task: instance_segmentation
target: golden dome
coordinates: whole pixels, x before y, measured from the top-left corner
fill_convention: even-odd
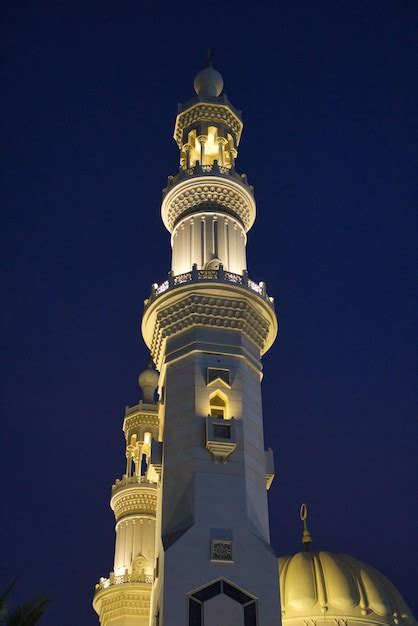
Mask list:
[[[316,620],[333,621],[336,626],[350,626],[356,624],[393,625],[412,625],[417,623],[410,610],[397,590],[380,572],[350,556],[342,554],[333,554],[323,551],[307,551],[279,558],[279,570],[282,616],[283,623],[291,625],[316,626]]]

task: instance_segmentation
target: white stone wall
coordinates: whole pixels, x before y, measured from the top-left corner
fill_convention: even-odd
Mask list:
[[[277,626],[280,622],[277,559],[269,543],[269,529],[265,474],[263,428],[260,383],[260,359],[255,345],[239,332],[197,327],[172,338],[167,344],[163,383],[165,390],[164,458],[163,462],[161,548],[164,552],[164,565],[158,591],[154,592],[152,613],[159,607],[163,626],[188,626],[188,597],[191,592],[219,578],[224,578],[258,599],[259,626]],[[237,448],[226,463],[215,463],[205,446],[205,425],[209,407],[209,397],[218,384],[207,386],[206,367],[229,368],[231,375],[231,390],[220,384],[220,388],[227,398],[228,412],[235,419]],[[228,539],[232,541],[233,563],[213,562],[210,553],[211,539]],[[219,626],[211,616],[217,605],[223,605],[231,624],[240,624],[240,611],[221,596],[208,607],[204,626]]]
[[[126,568],[129,574],[136,573],[132,569],[134,561],[139,556],[143,556],[143,567],[146,575],[152,575],[154,570],[155,550],[155,518],[150,516],[130,516],[129,518],[120,520],[116,525],[116,539],[115,550],[114,571],[116,575],[124,575]]]

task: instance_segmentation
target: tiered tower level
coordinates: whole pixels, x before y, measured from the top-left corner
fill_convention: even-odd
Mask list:
[[[126,473],[112,488],[111,506],[116,515],[116,541],[114,571],[97,585],[94,604],[102,626],[277,626],[280,622],[277,558],[270,545],[267,492],[274,475],[272,451],[264,448],[261,390],[261,356],[273,345],[278,328],[273,299],[267,295],[265,283],[252,281],[247,272],[246,253],[247,233],[255,221],[256,209],[253,189],[235,166],[243,126],[240,114],[222,93],[223,79],[210,63],[194,78],[196,97],[178,110],[174,135],[181,155],[178,175],[170,176],[163,192],[162,219],[171,234],[172,264],[167,280],[152,286],[151,296],[145,303],[141,330],[157,371],[149,369],[139,376],[145,399],[135,407],[127,408],[123,427],[126,440]]]

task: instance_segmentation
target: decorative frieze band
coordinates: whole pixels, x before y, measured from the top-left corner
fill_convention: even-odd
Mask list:
[[[183,139],[183,130],[187,128],[197,121],[203,121],[212,122],[216,124],[222,123],[226,126],[230,128],[235,137],[234,138],[237,146],[239,143],[243,127],[243,123],[238,116],[234,114],[228,105],[218,104],[199,103],[187,109],[177,116],[174,134],[174,138],[180,148],[182,147]]]
[[[110,626],[113,620],[128,617],[149,617],[150,609],[151,586],[147,587],[139,583],[137,589],[134,589],[134,584],[129,584],[129,591],[121,584],[118,589],[110,588],[100,591],[95,598],[94,603],[95,608],[99,613],[101,626]]]
[[[174,304],[163,309],[158,312],[154,328],[151,349],[151,353],[155,363],[159,362],[163,350],[164,342],[167,338],[197,324],[225,329],[238,330],[242,332],[256,344],[262,353],[269,333],[269,324],[248,301],[229,298],[219,298],[202,295],[185,296]]]
[[[186,211],[203,203],[210,202],[218,203],[224,207],[240,220],[246,231],[250,229],[255,219],[256,211],[255,201],[250,189],[231,179],[213,177],[209,178],[202,177],[187,180],[177,185],[167,193],[162,202],[162,218],[167,229],[171,232],[178,220]]]
[[[158,439],[159,427],[159,419],[158,414],[142,413],[139,412],[125,417],[123,425],[123,430],[125,434],[126,441],[130,441],[132,434],[136,434],[144,432],[151,432],[154,438]]]
[[[146,514],[155,516],[157,505],[157,494],[156,485],[149,483],[147,485],[141,484],[129,486],[114,493],[111,499],[111,507],[115,514],[116,521],[119,521],[123,517],[135,514]]]

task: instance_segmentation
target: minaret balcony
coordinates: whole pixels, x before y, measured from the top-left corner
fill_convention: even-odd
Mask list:
[[[116,480],[112,487],[112,496],[117,492],[128,487],[137,486],[141,486],[147,487],[151,484],[152,485],[154,484],[149,482],[145,476],[138,476],[136,475],[128,476],[127,477],[125,473],[122,478]]]
[[[249,278],[246,271],[242,275],[227,271],[221,266],[216,269],[198,269],[194,266],[192,270],[178,275],[174,275],[170,272],[167,280],[159,284],[153,284],[150,298],[145,301],[145,310],[160,296],[170,290],[190,284],[195,283],[217,283],[230,284],[236,287],[241,287],[257,295],[267,302],[270,307],[274,310],[274,298],[267,295],[265,282],[261,282],[257,283]]]
[[[253,194],[253,186],[248,184],[247,174],[240,174],[233,168],[219,165],[216,159],[213,164],[207,164],[201,165],[198,161],[194,166],[187,168],[179,168],[179,172],[174,176],[169,176],[167,180],[167,185],[163,190],[163,198],[177,184],[192,177],[210,176],[224,177],[228,179],[232,179],[243,186]]]
[[[95,589],[96,593],[104,589],[106,589],[114,585],[129,584],[136,584],[140,583],[146,585],[152,585],[154,581],[154,576],[146,574],[142,572],[138,574],[132,574],[126,573],[123,575],[117,576],[113,573],[110,574],[109,578],[100,578],[98,583],[96,584]]]
[[[108,578],[101,578],[95,588],[95,592],[93,600],[93,606],[100,618],[100,624],[104,626],[115,623],[132,623],[129,621],[134,615],[139,624],[148,623],[150,611],[150,602],[154,579],[153,575],[144,574],[143,572],[136,574],[130,574],[127,572],[123,575],[117,577],[113,571]]]
[[[237,274],[225,270],[221,264],[217,269],[199,269],[194,265],[192,271],[177,275],[170,272],[168,279],[162,283],[153,285],[151,296],[145,303],[142,325],[142,333],[157,368],[161,370],[166,342],[171,337],[193,327],[202,327],[238,332],[254,343],[262,356],[271,346],[278,332],[278,325],[273,298],[269,297],[264,283],[257,283],[248,278],[247,273]]]
[[[150,518],[155,518],[157,506],[157,485],[151,481],[147,480],[145,476],[128,476],[124,475],[122,479],[116,481],[112,488],[112,492],[110,504],[115,516],[117,523],[123,518],[131,516]]]

